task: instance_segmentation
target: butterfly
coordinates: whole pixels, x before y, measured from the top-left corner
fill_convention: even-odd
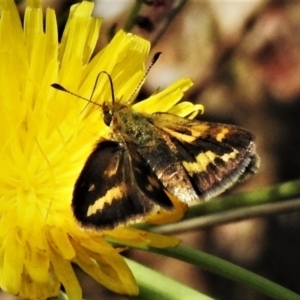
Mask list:
[[[113,95],[113,101],[105,102],[101,105],[105,124],[110,127],[111,131],[110,139],[100,139],[88,158],[74,186],[72,205],[74,216],[82,226],[103,229],[111,229],[121,224],[125,224],[139,220],[151,213],[160,209],[172,210],[174,206],[170,198],[173,197],[189,205],[210,199],[230,188],[236,183],[244,180],[256,171],[258,167],[258,157],[255,150],[254,136],[248,131],[238,126],[193,120],[168,113],[159,113],[147,114],[134,111],[131,106],[121,104],[115,101]],[[57,84],[52,84],[54,88],[66,90]],[[109,77],[110,82],[112,87],[112,81]]]

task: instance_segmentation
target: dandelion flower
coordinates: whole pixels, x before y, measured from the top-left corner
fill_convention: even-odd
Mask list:
[[[138,293],[137,285],[129,268],[120,254],[120,249],[115,248],[104,239],[108,237],[128,245],[142,244],[163,247],[176,245],[177,240],[156,235],[129,228],[120,228],[110,231],[98,232],[81,228],[74,219],[71,209],[71,203],[73,185],[86,159],[97,140],[108,135],[108,130],[103,121],[96,105],[90,105],[76,97],[53,89],[50,84],[57,82],[82,97],[89,98],[99,71],[107,71],[113,80],[115,96],[120,101],[129,100],[145,73],[144,63],[149,51],[149,43],[139,37],[120,31],[107,46],[91,59],[99,33],[101,21],[90,16],[94,5],[86,1],[73,6],[60,45],[58,41],[55,12],[47,8],[44,25],[40,2],[36,0],[30,1],[25,13],[23,28],[13,0],[0,0],[0,123],[1,129],[0,162],[1,166],[0,183],[0,288],[25,299],[44,299],[58,295],[61,283],[64,287],[69,299],[82,299],[82,291],[73,270],[71,263],[75,263],[100,283],[114,292],[133,295]],[[168,111],[187,116],[200,108],[189,104],[175,105],[192,83],[189,79],[183,79],[161,92],[140,103],[133,105],[134,110],[147,112]],[[100,103],[111,98],[111,89],[104,75],[99,80],[92,98]]]

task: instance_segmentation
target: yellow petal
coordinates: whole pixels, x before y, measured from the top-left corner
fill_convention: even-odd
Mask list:
[[[172,247],[178,245],[180,240],[176,238],[168,236],[164,236],[159,234],[142,231],[134,228],[116,228],[115,230],[109,231],[105,231],[104,234],[107,238],[120,243],[124,245],[136,247],[151,246],[159,248]]]
[[[157,112],[166,112],[172,108],[175,104],[181,100],[183,96],[185,91],[191,87],[193,83],[190,78],[184,78],[186,79],[181,79],[176,82],[172,84],[164,90],[152,96],[145,100],[140,102],[133,105],[134,110],[138,112],[151,114]]]

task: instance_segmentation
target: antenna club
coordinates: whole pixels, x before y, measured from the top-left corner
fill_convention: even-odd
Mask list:
[[[156,63],[156,62],[159,58],[162,53],[163,52],[158,52],[156,53],[155,53],[152,59],[152,64]]]
[[[51,84],[51,88],[52,87],[55,89],[66,92],[70,92],[69,91],[59,84],[58,83],[55,83]]]

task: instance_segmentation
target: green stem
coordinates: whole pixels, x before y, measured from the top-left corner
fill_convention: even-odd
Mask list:
[[[201,216],[189,219],[185,219],[182,221],[175,223],[162,225],[150,228],[151,231],[162,234],[176,234],[188,231],[197,230],[202,229],[208,227],[215,226],[231,222],[234,222],[251,218],[269,216],[267,215],[293,212],[300,209],[300,199],[296,199],[292,200],[289,200],[276,203],[270,203],[262,205],[257,205],[249,207],[238,208],[227,211],[222,211],[205,216]]]
[[[197,291],[178,282],[161,274],[134,261],[127,259],[125,260],[131,269],[136,279],[139,286],[139,295],[132,298],[138,300],[178,300],[187,299],[208,300],[212,300],[212,298],[198,292]]]
[[[300,300],[300,295],[297,294],[279,285],[240,267],[216,257],[203,252],[198,251],[182,245],[175,247],[162,249],[154,248],[149,248],[148,251],[175,258],[200,267],[203,269],[227,278],[234,281],[245,285],[273,299],[284,300]]]
[[[223,223],[273,214],[284,213],[298,209],[300,209],[300,200],[287,200],[295,197],[299,197],[300,193],[300,180],[295,180],[278,185],[249,192],[235,194],[216,198],[210,201],[196,205],[190,207],[185,216],[180,222],[172,224],[168,224],[160,226],[154,226],[147,224],[138,224],[133,226],[142,229],[147,229],[162,233],[177,233],[198,228],[222,224]]]
[[[207,202],[202,205],[192,206],[187,213],[185,217],[187,219],[202,215],[205,215],[210,213],[214,213],[235,208],[247,207],[251,206],[277,202],[289,199],[296,197],[300,195],[300,180],[296,180],[277,185],[249,192],[243,193],[234,194],[227,196],[217,198],[212,201]]]
[[[141,0],[137,0],[132,8],[132,9],[128,18],[124,26],[124,30],[128,32],[130,32],[135,24],[136,18],[138,15],[141,9],[143,2]]]
[[[289,290],[260,276],[253,273],[233,264],[208,254],[183,246],[178,246],[171,248],[160,249],[149,247],[140,247],[139,249],[175,258],[200,267],[206,270],[245,285],[274,299],[283,300],[300,300],[300,296]],[[191,208],[184,219],[192,218],[209,214],[213,215],[222,212],[230,211],[239,208],[253,210],[253,206],[260,206],[268,208],[266,204],[270,204],[273,207],[278,204],[294,205],[295,208],[299,207],[298,200],[287,200],[300,195],[300,179],[275,186],[262,189],[257,191],[232,195],[220,198]],[[281,212],[285,211],[286,207],[282,206]]]

